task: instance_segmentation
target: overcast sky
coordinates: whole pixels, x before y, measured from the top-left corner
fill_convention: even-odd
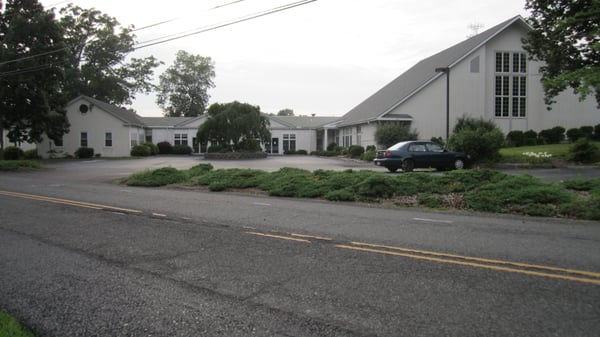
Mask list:
[[[522,0],[318,0],[301,6],[255,19],[153,46],[139,49],[132,53],[133,57],[155,56],[166,64],[156,70],[155,79],[172,63],[178,50],[211,58],[215,64],[215,88],[210,90],[210,103],[227,103],[235,100],[260,106],[263,112],[274,113],[287,108],[294,110],[296,115],[341,116],[419,61],[467,38],[473,32],[471,25],[481,25],[480,32],[516,15],[528,16]],[[173,19],[173,21],[136,32],[138,42],[142,43],[157,38],[218,24],[299,1],[297,0],[142,0],[73,0],[72,3],[84,8],[95,8],[115,18],[123,25],[133,25],[138,28]],[[155,102],[155,95],[142,95],[137,97],[132,106],[141,116],[161,116],[162,112]],[[62,7],[69,2],[55,0],[41,0],[45,7]]]

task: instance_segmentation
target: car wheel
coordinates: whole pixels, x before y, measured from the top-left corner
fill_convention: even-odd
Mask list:
[[[465,165],[464,160],[460,158],[456,158],[458,159],[455,159],[453,167],[458,170],[463,169],[464,169]]]
[[[403,162],[403,166],[402,168],[404,172],[412,172],[414,168],[414,162],[411,160],[406,160]]]
[[[395,167],[387,167],[388,171],[393,173],[397,171],[399,169]]]

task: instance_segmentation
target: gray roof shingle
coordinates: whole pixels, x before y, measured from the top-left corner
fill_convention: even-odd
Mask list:
[[[284,125],[291,127],[312,129],[321,127],[334,121],[339,120],[339,117],[333,117],[311,116],[269,116],[269,118],[279,122]]]
[[[527,26],[527,24],[521,16],[516,16],[481,33],[453,46],[427,58],[422,60],[344,115],[341,119],[339,126],[345,126],[359,124],[364,122],[376,120],[384,115],[400,104],[405,100],[420,90],[437,77],[444,75],[434,70],[439,67],[452,67],[498,34],[510,26],[516,23],[522,24]]]
[[[69,102],[69,104],[79,99],[83,99],[87,101],[91,104],[98,107],[103,110],[117,118],[121,120],[127,125],[143,127],[144,125],[143,120],[142,122],[141,117],[131,110],[120,108],[116,106],[93,98],[85,95],[82,95]]]

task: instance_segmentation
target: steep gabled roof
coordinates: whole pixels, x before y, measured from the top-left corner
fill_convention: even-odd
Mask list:
[[[513,24],[518,23],[528,26],[521,16],[516,16],[481,33],[421,61],[378,91],[344,115],[341,119],[340,127],[358,124],[379,119],[413,95],[418,92],[428,84],[443,74],[435,72],[435,68],[446,67],[451,68],[473,52]]]
[[[144,127],[144,124],[140,117],[133,111],[122,108],[116,106],[93,98],[85,95],[81,95],[71,101],[67,104],[70,105],[77,100],[82,99],[88,101],[91,105],[95,106],[103,110],[118,119],[124,122],[128,126],[133,126]]]

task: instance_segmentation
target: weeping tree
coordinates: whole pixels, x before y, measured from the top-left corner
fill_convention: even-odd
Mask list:
[[[197,139],[204,144],[210,141],[211,147],[215,147],[229,151],[237,151],[256,152],[261,150],[260,143],[269,141],[271,137],[268,127],[270,124],[268,119],[261,114],[259,107],[235,101],[234,102],[223,104],[216,103],[211,105],[208,110],[208,118],[199,128],[197,135]]]

